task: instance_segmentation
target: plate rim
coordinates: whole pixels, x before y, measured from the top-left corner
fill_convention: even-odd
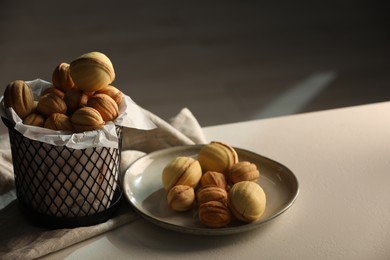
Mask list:
[[[261,157],[266,160],[287,170],[290,178],[294,184],[292,190],[292,195],[284,206],[274,214],[263,220],[261,218],[259,221],[248,223],[238,226],[218,228],[198,227],[191,227],[178,225],[160,220],[141,211],[132,201],[129,197],[126,189],[126,185],[125,181],[130,170],[136,163],[143,159],[160,153],[164,153],[173,150],[199,149],[207,144],[196,144],[194,145],[181,145],[164,148],[146,154],[133,161],[127,168],[122,177],[122,185],[124,196],[133,209],[142,217],[148,221],[158,226],[171,230],[189,234],[202,235],[226,235],[239,233],[255,229],[265,224],[279,216],[289,209],[294,204],[300,193],[300,185],[297,176],[287,167],[278,161],[246,149],[237,147],[232,147],[239,153],[241,151],[252,155]]]

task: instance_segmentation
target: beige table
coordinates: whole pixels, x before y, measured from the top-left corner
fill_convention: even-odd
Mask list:
[[[258,229],[233,236],[211,237],[189,235],[163,229],[152,224],[141,218],[130,224],[46,257],[60,259],[260,259],[390,259],[390,102],[353,107],[298,115],[209,127],[203,129],[210,140],[219,140],[267,156],[289,167],[297,176],[300,186],[300,194],[294,205],[282,215]]]

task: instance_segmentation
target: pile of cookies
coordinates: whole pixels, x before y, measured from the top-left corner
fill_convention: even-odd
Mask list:
[[[107,122],[115,120],[118,116],[119,112],[119,106],[122,101],[122,92],[114,86],[110,85],[115,79],[115,74],[113,66],[110,60],[105,54],[98,52],[91,52],[82,55],[69,64],[65,62],[60,63],[54,70],[52,74],[52,82],[53,86],[44,90],[37,100],[35,100],[30,86],[23,80],[17,80],[8,84],[4,93],[4,104],[6,108],[12,107],[13,109],[26,125],[31,125],[60,131],[77,132],[96,130],[104,127]]]
[[[191,157],[181,156],[177,157],[168,163],[163,170],[162,175],[162,180],[163,186],[166,192],[166,198],[169,206],[172,210],[179,211],[187,211],[195,208],[200,222],[207,227],[217,228],[226,227],[235,219],[247,223],[255,221],[261,218],[265,210],[266,204],[266,196],[263,190],[257,181],[260,176],[260,172],[255,164],[247,161],[239,161],[237,153],[234,148],[229,145],[219,142],[214,141],[201,148],[197,159]]]

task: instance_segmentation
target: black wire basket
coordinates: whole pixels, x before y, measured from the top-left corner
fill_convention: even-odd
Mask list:
[[[52,228],[68,228],[93,225],[104,222],[112,217],[119,205],[122,194],[119,177],[120,173],[121,141],[122,128],[116,125],[116,129],[119,139],[118,148],[102,147],[97,147],[82,149],[73,149],[66,146],[57,146],[27,138],[17,131],[9,120],[1,118],[8,129],[11,147],[17,198],[24,214],[37,225]]]

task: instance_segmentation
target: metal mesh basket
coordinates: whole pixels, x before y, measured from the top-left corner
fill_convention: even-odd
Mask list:
[[[122,194],[119,182],[121,147],[121,136],[122,128],[118,126],[116,128],[119,139],[119,148],[98,147],[83,149],[74,149],[63,146],[56,146],[26,138],[12,127],[9,121],[3,118],[4,123],[8,127],[11,146],[17,197],[23,210],[29,218],[38,224],[51,228],[85,226],[103,222],[111,217],[118,205]]]

